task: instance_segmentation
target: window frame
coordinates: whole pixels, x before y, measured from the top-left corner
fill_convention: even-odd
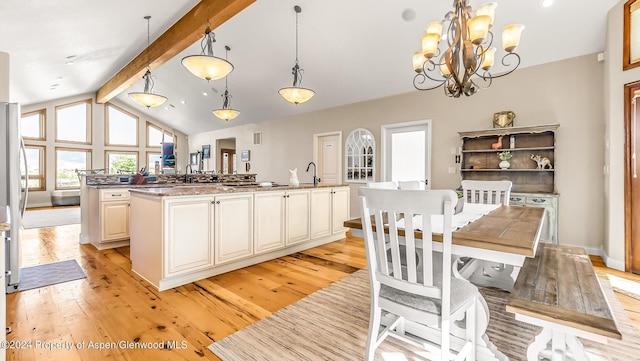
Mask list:
[[[25,149],[38,149],[40,154],[39,159],[39,175],[29,175],[27,169],[26,181],[27,187],[30,179],[40,179],[40,187],[28,187],[28,191],[46,191],[46,145],[37,145],[25,144]],[[21,175],[21,181],[23,178]]]
[[[110,171],[109,160],[109,154],[130,154],[135,155],[136,159],[136,165],[133,173],[137,172],[140,167],[139,151],[125,150],[105,150],[104,156],[105,168],[105,173],[108,174],[119,174],[117,173],[111,173]]]
[[[162,133],[162,143],[165,139],[165,136],[170,136],[174,144],[177,144],[177,136],[174,132],[157,125],[151,122],[147,121],[146,124],[146,148],[161,148],[161,144],[159,145],[151,145],[149,142],[149,130],[151,126]]]
[[[40,123],[40,137],[36,138],[21,135],[24,140],[46,141],[46,108],[41,109],[21,114],[21,121],[22,123],[22,118],[36,114],[40,115],[39,119]]]
[[[629,0],[624,4],[623,17],[623,71],[625,71],[640,66],[640,59],[632,62],[631,55],[631,8],[636,2],[640,0]],[[637,20],[640,21],[640,18]]]
[[[92,150],[87,148],[79,148],[67,147],[61,146],[63,147],[56,146],[54,150],[54,167],[55,173],[54,178],[55,190],[65,190],[80,189],[80,185],[71,187],[60,187],[58,184],[58,151],[84,152],[86,153],[86,169],[91,169],[92,157]]]
[[[139,129],[140,121],[139,117],[111,103],[106,103],[104,108],[105,126],[105,146],[129,147],[134,148],[138,148],[140,143],[139,136]],[[135,140],[136,140],[135,144],[127,144],[111,143],[109,139],[109,108],[115,109],[135,119],[135,133],[136,131]]]
[[[71,144],[92,145],[92,99],[87,99],[57,106],[54,107],[55,116],[54,131],[54,138],[55,142],[60,143]],[[67,140],[58,139],[58,112],[59,110],[71,107],[76,106],[83,103],[86,104],[86,140],[88,141],[83,142]]]

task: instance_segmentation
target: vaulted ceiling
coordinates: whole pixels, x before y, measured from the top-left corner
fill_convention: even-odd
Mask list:
[[[411,55],[420,48],[420,38],[427,23],[441,19],[452,8],[450,0],[407,0],[399,1],[377,0],[258,0],[214,30],[216,35],[215,54],[224,58],[224,45],[231,47],[228,58],[236,69],[227,78],[233,107],[242,112],[234,121],[225,122],[214,117],[211,110],[221,107],[225,80],[207,82],[192,75],[180,63],[184,56],[201,53],[199,40],[154,70],[155,92],[167,96],[170,100],[162,107],[147,109],[132,102],[126,95],[131,91],[143,91],[141,80],[115,97],[187,134],[273,119],[414,91]],[[150,32],[152,42],[198,4],[198,0],[121,0],[101,1],[69,0],[62,2],[43,0],[2,0],[0,5],[0,49],[11,56],[11,99],[26,105],[78,94],[95,92],[147,47],[147,25],[144,16],[151,15]],[[496,11],[496,41],[499,48],[499,31],[508,23],[521,23],[526,25],[518,51],[522,58],[521,68],[603,51],[607,13],[619,0],[582,1],[578,0],[558,0],[551,8],[541,8],[539,0],[514,1],[501,0]],[[303,86],[314,89],[317,94],[311,101],[296,106],[286,102],[278,95],[278,89],[292,84],[291,70],[295,59],[295,4],[303,8],[299,18],[299,57],[304,73]],[[484,2],[471,0],[474,7]]]

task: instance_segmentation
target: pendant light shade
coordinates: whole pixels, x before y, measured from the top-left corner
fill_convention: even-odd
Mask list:
[[[220,79],[226,76],[233,71],[234,67],[231,63],[224,59],[214,56],[213,45],[216,42],[215,35],[211,30],[209,20],[209,2],[207,2],[207,21],[204,36],[201,42],[201,47],[202,51],[200,55],[195,55],[187,56],[182,59],[182,63],[185,68],[194,75],[207,81]]]
[[[147,69],[143,77],[144,81],[144,88],[143,92],[134,92],[128,93],[128,96],[134,101],[140,105],[147,107],[147,108],[154,107],[161,105],[168,99],[162,95],[154,94],[153,91],[153,87],[154,83],[152,77],[148,57],[148,50],[147,52]],[[150,43],[149,36],[149,30],[150,20],[151,16],[146,16],[143,18],[147,20],[147,49]]]
[[[286,87],[279,90],[280,95],[287,101],[296,104],[307,102],[315,95],[314,91],[310,89],[301,87],[302,79],[302,74],[304,70],[300,68],[298,57],[298,15],[301,11],[301,7],[297,5],[293,7],[296,14],[296,58],[294,67],[292,69],[292,75],[294,76],[293,85],[290,87]]]
[[[212,111],[214,115],[220,119],[227,121],[235,119],[240,113],[240,111],[236,110],[231,107],[231,100],[232,96],[229,94],[228,87],[228,76],[225,79],[225,91],[222,96],[223,100],[222,108],[218,109]],[[228,58],[228,52],[231,50],[229,46],[225,46],[226,53]]]

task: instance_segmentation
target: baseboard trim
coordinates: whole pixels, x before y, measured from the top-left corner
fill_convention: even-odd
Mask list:
[[[607,267],[624,272],[625,270],[625,265],[624,261],[619,260],[609,257],[604,250],[602,246],[597,248],[593,247],[584,247],[587,253],[590,255],[600,256],[603,260]]]

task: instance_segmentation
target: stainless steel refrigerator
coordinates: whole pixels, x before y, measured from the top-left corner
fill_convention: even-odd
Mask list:
[[[18,104],[0,102],[0,207],[9,207],[11,226],[10,232],[6,232],[5,240],[6,254],[5,265],[6,293],[12,293],[18,289],[19,279],[19,264],[20,230],[22,226],[22,219],[26,206],[28,192],[27,181],[27,174],[28,170],[26,154],[23,140],[20,134],[20,108]]]

